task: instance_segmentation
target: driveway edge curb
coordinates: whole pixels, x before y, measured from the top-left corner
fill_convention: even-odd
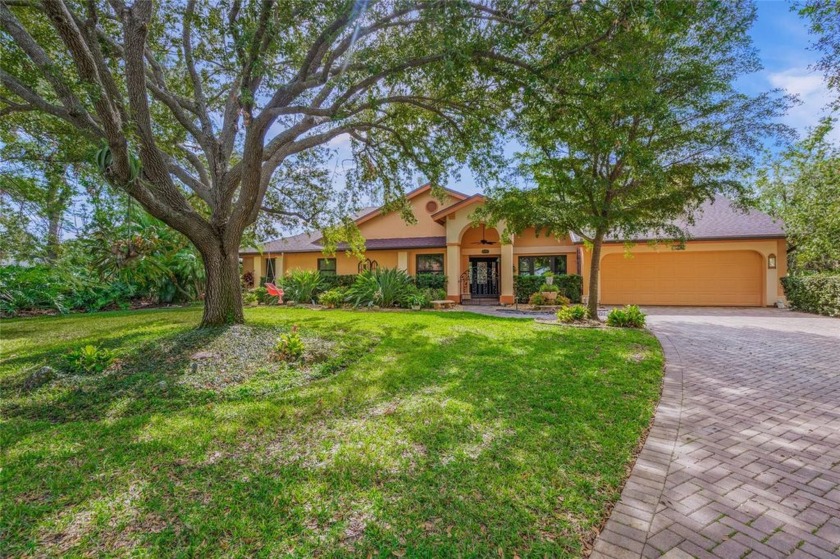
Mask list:
[[[672,461],[679,430],[682,410],[684,369],[677,348],[667,336],[661,336],[651,329],[662,345],[665,361],[665,372],[660,400],[654,413],[653,424],[642,449],[625,484],[620,498],[614,507],[604,528],[596,539],[590,559],[635,559],[645,556],[645,549],[653,518],[659,507],[669,468]]]

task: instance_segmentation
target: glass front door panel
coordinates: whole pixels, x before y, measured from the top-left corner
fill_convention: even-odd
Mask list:
[[[471,296],[475,298],[486,297],[497,297],[499,294],[499,262],[497,258],[485,258],[483,259],[471,259],[469,268],[470,288]]]

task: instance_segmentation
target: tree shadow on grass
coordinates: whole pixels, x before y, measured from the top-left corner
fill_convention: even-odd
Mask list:
[[[364,316],[348,316],[337,323],[322,316],[296,317],[303,331],[331,329],[338,336],[378,338],[378,345],[336,375],[261,399],[226,399],[206,402],[187,390],[173,406],[142,390],[134,394],[130,411],[111,421],[103,406],[90,420],[57,426],[49,439],[9,455],[8,475],[13,477],[9,553],[52,533],[56,550],[83,553],[93,547],[115,554],[142,547],[154,555],[232,555],[355,556],[409,549],[412,555],[496,555],[497,548],[541,550],[555,556],[580,547],[580,529],[597,520],[609,487],[615,487],[631,450],[648,417],[659,379],[656,363],[627,361],[628,344],[647,343],[641,334],[617,332],[601,335],[594,332],[531,327],[514,331],[494,326],[483,317],[472,315],[461,323],[434,329],[424,322],[404,319],[374,326]],[[93,514],[87,523],[74,528],[85,536],[75,541],[63,516],[70,510]]]
[[[17,389],[17,398],[7,398],[3,406],[3,415],[12,418],[59,423],[74,421],[95,421],[114,416],[114,403],[120,402],[119,418],[140,414],[174,411],[185,406],[195,405],[207,400],[208,395],[182,387],[172,381],[189,366],[192,354],[222,334],[222,329],[208,329],[172,333],[148,342],[126,352],[105,373],[86,375],[62,374],[53,382],[31,393],[23,392],[21,376],[14,378],[16,386],[6,378],[7,389]],[[148,337],[139,331],[131,334],[107,339],[101,346],[106,349],[122,349],[133,346],[137,340]],[[48,353],[38,352],[27,357],[36,363],[48,358]],[[61,367],[61,360],[54,357],[50,362],[57,368]],[[161,345],[168,347],[168,351],[160,352]]]

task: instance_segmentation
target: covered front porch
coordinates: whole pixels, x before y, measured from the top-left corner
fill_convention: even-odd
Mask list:
[[[469,224],[457,233],[457,240],[452,240],[449,235],[450,224],[447,224],[447,298],[459,303],[489,303],[510,304],[514,303],[514,275],[516,270],[512,243],[503,243],[496,228],[488,227],[483,224],[476,227]],[[456,228],[458,224],[451,224]]]
[[[484,196],[474,195],[432,215],[436,221],[446,227],[446,254],[447,298],[459,303],[493,301],[503,304],[513,304],[515,300],[514,276],[519,273],[539,275],[547,270],[557,273],[579,273],[578,262],[578,249],[568,237],[558,238],[550,235],[540,234],[531,227],[517,235],[511,234],[502,239],[500,233],[506,227],[503,221],[495,224],[477,223],[472,218],[475,208],[484,203]]]

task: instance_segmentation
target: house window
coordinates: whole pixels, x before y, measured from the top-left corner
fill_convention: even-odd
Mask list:
[[[444,254],[440,253],[441,254],[418,254],[416,262],[416,274],[425,273],[441,274],[444,273]]]
[[[323,275],[336,275],[337,271],[337,264],[335,258],[319,258],[317,262],[317,267],[319,272]]]
[[[567,274],[567,255],[547,255],[545,256],[527,256],[519,258],[519,275],[542,275],[548,272],[552,272],[556,274]]]

